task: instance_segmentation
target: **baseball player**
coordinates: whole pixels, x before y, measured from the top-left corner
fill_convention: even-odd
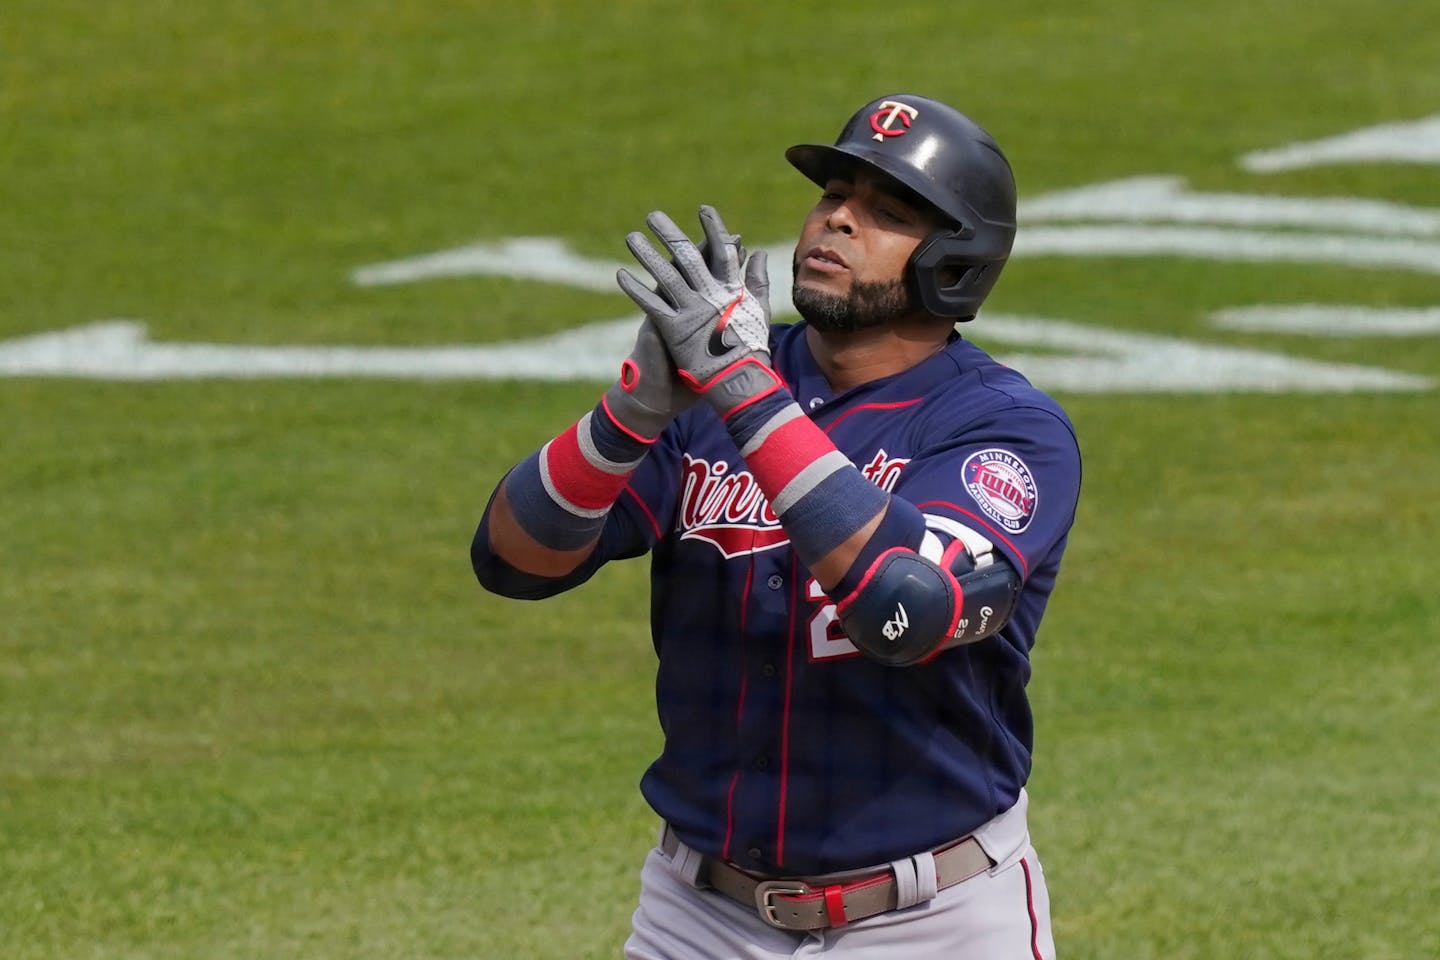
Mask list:
[[[657,706],[665,744],[640,784],[663,827],[645,863],[626,956],[635,960],[828,956],[872,960],[1053,958],[1047,890],[1025,821],[1033,726],[1026,694],[1031,651],[1076,510],[1081,466],[1073,428],[1058,404],[958,334],[955,323],[973,318],[998,278],[1015,238],[1016,187],[1007,161],[990,135],[952,107],[924,97],[892,94],[861,107],[832,144],[792,146],[786,158],[822,190],[794,249],[794,298],[802,323],[770,325],[765,255],[748,254],[712,208],[701,207],[699,244],[659,211],[626,243],[649,279],[620,270],[619,285],[647,315],[617,380],[589,413],[513,468],[497,487],[473,541],[472,565],[485,588],[514,598],[542,598],[584,583],[606,561],[650,553]]]

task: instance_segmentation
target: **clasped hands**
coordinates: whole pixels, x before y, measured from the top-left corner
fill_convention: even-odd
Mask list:
[[[642,436],[656,436],[673,416],[703,396],[723,416],[780,382],[770,365],[767,255],[761,250],[747,256],[738,235],[728,232],[714,207],[700,206],[703,240],[698,246],[664,212],[654,211],[645,220],[669,256],[638,230],[626,236],[626,245],[655,283],[653,290],[623,267],[616,273],[619,286],[646,314],[633,351],[622,365],[621,378],[606,396],[613,416]]]

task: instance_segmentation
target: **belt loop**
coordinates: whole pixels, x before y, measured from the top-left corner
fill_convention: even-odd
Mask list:
[[[830,926],[836,928],[842,927],[848,922],[846,914],[843,892],[843,887],[839,884],[832,884],[823,888],[824,901]]]
[[[675,847],[675,851],[669,859],[669,869],[689,886],[699,888],[701,885],[698,878],[705,859],[703,855],[683,843],[666,824],[662,834],[662,848],[665,840],[664,834],[668,833],[669,838]]]
[[[938,877],[933,853],[928,851],[916,855],[910,858],[914,863],[917,886],[917,894],[919,901],[926,901],[933,900],[938,894]]]
[[[913,858],[907,858],[902,860],[893,861],[890,866],[896,880],[897,909],[904,909],[915,905],[922,900],[918,894],[919,887]]]

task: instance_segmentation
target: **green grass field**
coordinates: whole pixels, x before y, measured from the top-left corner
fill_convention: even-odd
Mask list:
[[[617,958],[656,823],[634,786],[656,748],[644,562],[615,565],[581,590],[539,605],[500,600],[474,585],[466,548],[486,498],[504,469],[592,405],[599,382],[310,378],[116,380],[0,375],[0,955],[6,958]],[[876,94],[912,90],[951,100],[988,126],[1012,157],[1024,198],[1142,175],[1180,176],[1193,194],[1367,200],[1430,213],[1440,210],[1440,163],[1333,162],[1262,174],[1241,167],[1242,155],[1440,114],[1440,20],[1430,3],[1299,2],[958,4],[829,2],[745,6],[646,2],[259,4],[12,0],[0,17],[0,355],[9,340],[121,317],[145,323],[152,342],[396,347],[513,341],[625,315],[623,295],[505,276],[468,275],[371,288],[351,281],[357,267],[509,237],[558,237],[585,258],[621,260],[624,235],[657,206],[683,216],[708,201],[758,245],[791,238],[815,193],[780,156],[791,142],[831,138],[848,113]],[[1434,644],[1440,637],[1440,331],[1340,337],[1217,328],[1209,317],[1227,307],[1311,304],[1420,312],[1440,305],[1440,265],[1038,253],[1014,259],[987,310],[1325,364],[1376,368],[1427,382],[1407,391],[1057,389],[1080,430],[1087,471],[1081,514],[1034,659],[1038,737],[1031,826],[1046,866],[1061,956],[1070,960],[1440,957],[1440,678]],[[1420,257],[1440,239],[1420,228],[1395,240]],[[994,350],[1044,358],[1066,349],[995,341]],[[983,314],[967,334],[989,346]]]

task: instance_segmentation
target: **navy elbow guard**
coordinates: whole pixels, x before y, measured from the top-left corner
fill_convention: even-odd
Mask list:
[[[878,558],[857,590],[837,608],[841,623],[854,645],[872,659],[889,666],[907,666],[923,662],[953,646],[980,640],[1001,630],[1013,611],[1022,582],[1010,563],[992,550],[973,555],[959,540],[937,562],[906,548],[891,549]]]

